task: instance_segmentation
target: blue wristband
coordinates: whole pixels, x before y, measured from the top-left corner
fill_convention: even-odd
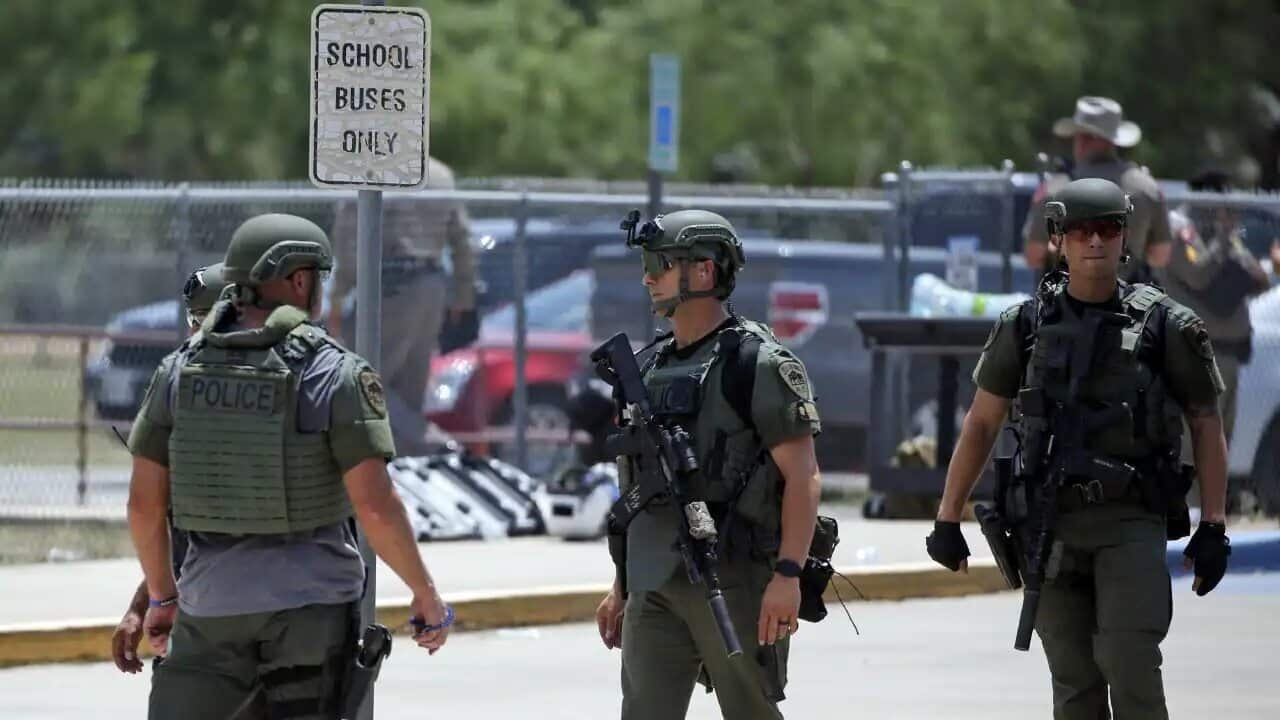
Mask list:
[[[410,624],[414,626],[415,630],[415,634],[421,634],[426,632],[439,630],[447,628],[453,624],[455,617],[455,611],[451,605],[446,605],[446,615],[442,622],[438,625],[426,624],[422,618],[415,616],[410,619]]]
[[[149,599],[149,608],[160,608],[172,606],[177,604],[179,599],[179,595],[175,595],[162,600]]]

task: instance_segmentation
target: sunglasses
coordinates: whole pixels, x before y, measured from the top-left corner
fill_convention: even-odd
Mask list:
[[[1125,226],[1124,221],[1118,218],[1098,218],[1072,223],[1068,223],[1065,227],[1065,232],[1069,234],[1074,233],[1081,233],[1085,239],[1091,237],[1096,233],[1101,238],[1106,240],[1115,239],[1123,233]]]
[[[676,265],[676,262],[674,258],[666,253],[646,250],[642,250],[642,266],[645,274],[657,277],[662,275]]]

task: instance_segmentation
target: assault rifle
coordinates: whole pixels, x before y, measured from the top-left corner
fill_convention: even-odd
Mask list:
[[[649,399],[627,335],[619,333],[594,350],[590,356],[598,375],[612,386],[620,412],[620,432],[610,437],[607,445],[610,456],[628,456],[631,476],[624,493],[610,511],[607,519],[611,554],[625,585],[625,533],[632,519],[652,501],[664,497],[669,498],[678,520],[677,545],[690,583],[701,583],[727,653],[731,657],[741,654],[742,648],[731,621],[718,576],[718,532],[700,488],[705,487],[689,434],[676,423],[659,421],[652,413]]]

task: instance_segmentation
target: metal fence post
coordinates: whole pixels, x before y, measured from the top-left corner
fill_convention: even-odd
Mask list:
[[[177,202],[174,226],[174,235],[177,277],[179,284],[183,282],[192,269],[188,265],[188,248],[190,241],[191,224],[190,219],[191,206],[190,189],[189,183],[184,182],[179,185],[179,196]],[[188,327],[185,303],[180,301],[177,308],[177,341],[179,345],[186,338]]]
[[[1013,288],[1013,272],[1011,258],[1015,248],[1014,205],[1014,189],[1012,176],[1015,168],[1012,159],[1005,159],[1002,164],[1003,181],[1001,187],[1001,249],[1002,260],[1001,271],[1001,293],[1011,293]]]
[[[900,163],[897,188],[898,204],[898,233],[897,302],[899,311],[908,313],[910,302],[910,246],[912,241],[911,230],[911,186],[913,165],[905,160]]]
[[[528,270],[527,225],[530,206],[527,188],[522,188],[516,211],[515,243],[513,255],[513,285],[515,320],[514,352],[515,370],[515,391],[513,395],[513,420],[515,428],[516,464],[523,469],[527,463],[527,416],[528,398],[527,375],[527,310],[525,303]]]
[[[904,160],[900,163],[898,177],[899,226],[897,280],[897,308],[899,312],[910,313],[912,285],[910,262],[913,238],[912,229],[913,222],[912,163]],[[900,438],[906,436],[910,430],[908,389],[911,357],[896,351],[890,351],[886,358],[889,379],[887,391],[890,399],[888,406],[889,424],[894,433],[886,445],[891,448],[895,437]]]
[[[88,351],[89,341],[87,337],[82,335],[79,339],[78,344],[79,404],[77,415],[77,470],[78,474],[77,491],[78,504],[83,506],[86,502],[87,491],[88,415],[88,391],[86,373],[88,361]]]

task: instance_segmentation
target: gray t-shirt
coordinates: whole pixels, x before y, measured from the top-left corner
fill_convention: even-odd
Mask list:
[[[196,616],[223,616],[284,610],[315,604],[339,604],[357,601],[362,593],[365,572],[351,524],[344,521],[306,532],[287,535],[234,536],[215,533],[187,532],[189,542],[178,583],[180,611]],[[343,352],[326,344],[310,356],[302,371],[297,413],[299,430],[306,432],[329,430],[333,397],[343,386]],[[178,372],[168,374],[170,406],[176,399]]]

